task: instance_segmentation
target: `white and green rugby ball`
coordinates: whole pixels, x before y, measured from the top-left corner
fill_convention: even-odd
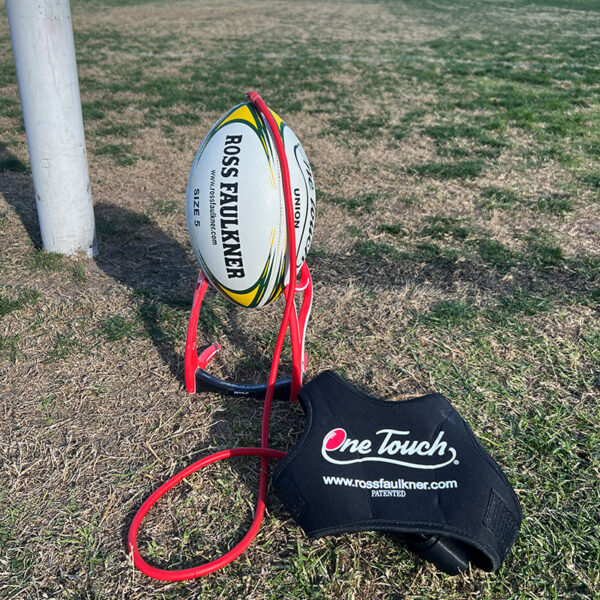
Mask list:
[[[193,162],[188,183],[186,203],[187,222],[193,248],[204,272],[213,286],[232,302],[247,307],[263,306],[275,299],[289,280],[289,256],[287,244],[285,205],[281,169],[274,140],[268,125],[251,103],[244,103],[230,110],[213,126],[202,143]],[[308,252],[314,228],[315,212],[315,187],[311,168],[301,145],[294,133],[275,113],[271,112],[277,124],[283,140],[289,168],[293,203],[297,257],[296,272],[301,268]]]

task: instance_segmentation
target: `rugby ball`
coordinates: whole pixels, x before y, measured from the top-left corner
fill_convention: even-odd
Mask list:
[[[188,182],[186,198],[187,223],[193,249],[208,280],[220,293],[233,302],[246,307],[261,307],[274,300],[289,280],[289,260],[284,193],[280,163],[269,124],[250,102],[235,106],[213,126],[203,141],[194,159]],[[282,138],[289,167],[293,203],[297,258],[295,274],[306,259],[314,229],[315,211],[315,187],[311,168],[301,145],[294,133],[275,113],[271,112]]]

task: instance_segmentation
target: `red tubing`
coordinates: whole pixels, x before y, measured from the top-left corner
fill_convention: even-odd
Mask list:
[[[190,465],[163,484],[144,502],[138,511],[130,527],[128,538],[128,545],[133,556],[136,567],[147,575],[155,579],[166,581],[180,581],[204,576],[225,566],[239,556],[253,540],[260,525],[260,520],[256,526],[256,516],[251,527],[239,544],[227,553],[219,558],[203,565],[181,570],[166,570],[153,567],[144,560],[139,553],[137,545],[137,534],[143,519],[152,506],[168,491],[182,480],[207,465],[234,456],[258,455],[267,458],[275,458],[280,459],[285,456],[285,452],[263,448],[254,448],[250,447],[226,450],[208,456]]]
[[[165,581],[180,581],[204,576],[225,566],[237,558],[250,544],[257,534],[263,519],[268,481],[268,458],[282,459],[286,452],[268,449],[268,433],[271,408],[281,353],[288,325],[290,329],[293,363],[291,398],[295,398],[301,384],[301,352],[297,322],[297,318],[291,319],[292,311],[296,314],[294,299],[296,291],[296,248],[292,198],[288,164],[282,139],[276,123],[265,103],[256,92],[248,92],[247,97],[267,121],[273,135],[280,161],[284,192],[288,238],[290,281],[285,290],[285,308],[275,347],[264,405],[261,432],[261,448],[239,448],[221,451],[208,456],[192,464],[170,479],[156,490],[142,505],[133,519],[128,535],[128,547],[136,567],[150,577]],[[259,487],[254,519],[249,529],[240,542],[231,550],[215,560],[192,568],[177,570],[159,569],[148,564],[140,555],[137,544],[137,534],[143,518],[160,497],[182,480],[207,465],[234,456],[247,456],[250,455],[261,456]]]
[[[198,324],[200,308],[205,294],[209,284],[203,272],[201,271],[197,281],[194,296],[186,340],[185,363],[185,382],[188,393],[196,393],[196,376],[195,378],[196,369],[199,365],[200,360],[197,354],[197,345],[196,332]]]
[[[283,330],[283,337],[290,321],[290,312],[293,307],[295,312],[294,300],[296,291],[296,250],[294,212],[288,163],[284,145],[276,122],[270,111],[260,96],[257,92],[250,91],[247,95],[249,101],[253,104],[266,120],[273,135],[280,163],[284,192],[287,226],[289,257],[289,284],[284,290],[286,305],[280,334]],[[300,344],[297,317],[294,317],[290,327],[290,336],[292,351],[292,376],[290,397],[294,402],[301,387],[302,373],[301,365],[302,361],[299,355],[301,351]],[[274,354],[273,363],[278,365],[280,356]],[[263,418],[263,432],[266,422]],[[267,430],[268,428],[268,414],[267,416]]]

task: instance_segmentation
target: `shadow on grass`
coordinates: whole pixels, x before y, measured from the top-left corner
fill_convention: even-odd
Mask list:
[[[37,212],[33,182],[28,166],[10,152],[4,144],[0,142],[0,193],[14,209],[21,221],[31,241],[36,249],[42,249],[42,243]]]
[[[479,314],[496,321],[511,316],[547,310],[553,302],[574,302],[597,303],[600,296],[600,261],[592,256],[565,257],[555,241],[532,237],[521,252],[513,251],[498,242],[479,235],[472,239],[465,239],[455,224],[437,223],[438,227],[453,227],[454,247],[448,248],[431,238],[431,224],[423,231],[422,240],[409,250],[398,250],[394,234],[387,237],[389,242],[357,242],[349,255],[318,251],[310,253],[308,259],[317,285],[332,285],[361,272],[361,285],[377,294],[399,286],[428,282],[451,294],[459,283],[476,284],[491,300],[483,311],[469,306],[468,318],[455,314],[462,306],[441,306],[433,322],[467,322]],[[97,263],[105,273],[131,289],[137,303],[137,317],[165,363],[177,379],[183,383],[183,354],[176,346],[183,347],[198,266],[191,251],[165,232],[146,215],[108,204],[97,204],[96,215],[100,251]],[[248,334],[240,310],[210,291],[201,312],[198,334],[199,348],[227,334],[241,354],[235,361],[234,373],[226,375],[232,380],[260,383],[268,377],[270,351],[277,333],[275,324],[258,337]],[[289,365],[284,360],[280,371],[287,373]]]
[[[105,203],[98,203],[95,208],[99,246],[98,266],[106,274],[131,290],[137,306],[137,314],[144,330],[175,377],[183,383],[183,356],[179,348],[185,334],[198,266],[191,252],[145,215]],[[175,530],[173,540],[161,534],[154,540],[152,533],[157,522],[152,518],[141,528],[138,540],[139,547],[146,560],[158,568],[189,568],[226,552],[232,543],[241,540],[253,518],[245,503],[235,523],[228,522],[227,531],[207,539],[201,524],[186,533],[189,544],[181,551]],[[200,345],[218,340],[226,327],[220,320],[223,310],[227,311],[226,331],[245,358],[236,361],[232,379],[257,383],[266,380],[269,368],[268,353],[261,354],[256,342],[244,330],[242,319],[238,317],[241,308],[231,306],[211,291],[202,310],[198,336]],[[210,432],[204,439],[195,441],[193,457],[180,458],[176,471],[207,455],[206,447],[211,446],[216,450],[237,446],[259,446],[263,399],[219,397],[218,404],[221,408],[218,419],[211,425]],[[217,465],[219,476],[233,490],[241,481],[244,496],[254,506],[258,487],[259,457],[241,457],[226,465],[232,469]],[[291,425],[303,426],[304,420],[298,407],[286,402],[276,402],[275,409],[279,416],[272,428],[273,447],[287,448]],[[130,524],[143,498],[123,518],[120,534],[125,548]],[[187,496],[193,491],[189,486],[181,485],[175,491],[176,505],[184,508]],[[270,510],[282,518],[287,516],[271,493],[268,499]],[[145,497],[168,478],[165,472],[146,490]],[[161,556],[162,550],[174,553],[168,559]],[[161,550],[155,555],[153,540],[157,542]],[[281,372],[289,371],[284,364]],[[212,481],[215,471],[208,474]],[[197,401],[203,401],[200,393]]]
[[[314,276],[315,285],[335,285],[359,272],[361,286],[373,292],[375,298],[386,291],[409,284],[418,285],[428,283],[452,295],[459,284],[474,284],[489,297],[491,303],[486,310],[486,316],[496,311],[514,314],[532,314],[533,304],[540,307],[536,312],[549,309],[550,304],[578,302],[597,307],[600,296],[600,260],[597,255],[582,253],[576,256],[566,256],[556,240],[532,233],[520,251],[512,250],[497,241],[481,235],[467,240],[456,234],[452,247],[437,242],[431,234],[431,227],[420,232],[428,234],[411,240],[408,247],[399,249],[395,239],[387,236],[387,241],[357,240],[351,252],[341,255],[318,250],[309,255],[308,261]]]
[[[99,241],[99,253],[96,261],[99,268],[112,278],[132,290],[136,304],[137,318],[173,375],[183,384],[184,380],[184,355],[175,348],[184,344],[195,284],[199,267],[191,251],[165,232],[147,215],[105,203],[98,203],[95,207],[97,233]],[[243,361],[238,360],[232,379],[250,382],[262,373],[265,377],[253,382],[258,383],[268,377],[269,363],[254,340],[247,335],[238,311],[243,310],[230,304],[210,289],[201,310],[198,331],[199,349],[217,341],[226,332],[243,354]],[[118,317],[106,324],[111,333],[118,336],[120,327],[124,336],[129,334],[128,329],[134,329],[135,324],[115,322]]]
[[[97,203],[95,207],[96,226],[99,243],[99,250],[96,262],[99,268],[116,281],[126,286],[132,291],[138,319],[143,326],[145,335],[152,341],[165,364],[178,379],[183,382],[183,357],[174,349],[177,338],[185,334],[187,314],[191,304],[197,266],[192,258],[179,243],[163,231],[146,215],[106,203]]]

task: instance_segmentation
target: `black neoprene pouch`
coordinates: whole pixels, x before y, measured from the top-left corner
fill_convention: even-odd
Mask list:
[[[301,437],[274,471],[273,480],[276,493],[288,511],[311,538],[347,532],[378,530],[384,532],[440,536],[460,545],[474,564],[487,571],[495,571],[507,555],[517,536],[521,520],[521,510],[517,497],[502,470],[481,445],[465,421],[441,394],[433,394],[397,402],[382,400],[362,393],[333,372],[327,370],[301,389],[299,397],[306,414],[306,427]]]

